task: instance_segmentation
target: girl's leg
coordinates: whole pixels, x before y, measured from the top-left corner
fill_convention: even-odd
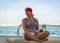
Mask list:
[[[41,41],[43,40],[39,40],[36,36],[31,34],[31,32],[26,31],[24,35],[26,40],[27,39],[28,39],[36,41]]]
[[[42,32],[38,34],[37,33],[37,37],[41,40],[45,39],[44,40],[50,35],[50,32],[49,31],[45,31],[43,32]]]

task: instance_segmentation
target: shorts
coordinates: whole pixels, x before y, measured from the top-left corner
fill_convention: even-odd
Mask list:
[[[36,33],[32,32],[31,31],[31,35],[34,35]]]

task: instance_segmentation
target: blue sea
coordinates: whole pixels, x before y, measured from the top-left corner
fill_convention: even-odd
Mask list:
[[[18,26],[0,26],[0,35],[17,35],[17,32]],[[60,26],[55,26],[49,25],[51,26],[47,25],[46,26],[46,30],[50,32],[50,36],[60,36]],[[19,35],[22,36],[23,36],[24,31],[22,27],[20,27],[19,31]]]

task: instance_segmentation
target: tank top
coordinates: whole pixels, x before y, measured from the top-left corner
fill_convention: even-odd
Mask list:
[[[34,22],[30,21],[26,18],[26,27],[29,29],[36,30],[37,29],[36,20],[37,19],[33,18],[34,20]]]

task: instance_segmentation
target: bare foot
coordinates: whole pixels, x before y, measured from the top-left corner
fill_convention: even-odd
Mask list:
[[[43,39],[43,41],[48,41],[48,39]]]

